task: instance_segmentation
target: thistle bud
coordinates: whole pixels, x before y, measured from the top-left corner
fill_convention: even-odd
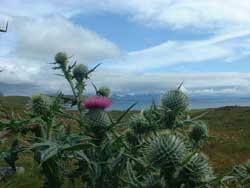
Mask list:
[[[98,89],[97,94],[98,95],[106,97],[109,97],[111,91],[110,90],[108,87],[102,87]]]
[[[89,73],[88,67],[82,64],[78,65],[73,69],[73,75],[75,79],[79,82],[82,82],[83,80],[88,78],[88,71]]]
[[[145,118],[141,115],[135,115],[137,116],[133,116],[131,120],[129,121],[129,125],[131,129],[132,129],[134,134],[137,135],[141,136],[142,135],[150,132],[151,131],[151,127],[148,124]]]
[[[207,136],[208,136],[208,129],[206,125],[206,124],[201,121],[199,121],[192,125],[189,135],[191,139],[192,139],[196,142],[198,142],[203,138]]]
[[[46,95],[40,94],[38,95],[32,96],[32,108],[34,113],[40,115],[45,115],[49,114],[49,110],[51,105],[52,105],[52,101],[50,97]]]
[[[173,111],[185,111],[187,109],[188,105],[188,99],[187,97],[184,93],[179,90],[171,90],[162,96],[161,100],[161,104],[162,108],[167,109],[169,109]]]
[[[56,54],[55,59],[56,63],[64,67],[67,65],[68,61],[68,57],[67,57],[66,53],[62,52],[60,52]]]

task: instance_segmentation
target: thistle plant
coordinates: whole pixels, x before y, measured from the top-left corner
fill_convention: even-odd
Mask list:
[[[123,119],[135,105],[134,103],[115,120],[106,109],[111,106],[110,90],[107,86],[98,88],[94,85],[96,92],[93,96],[85,96],[86,85],[91,78],[91,74],[99,65],[91,69],[82,64],[70,63],[70,58],[66,53],[60,52],[56,55],[53,69],[61,71],[62,74],[58,74],[66,79],[72,91],[73,98],[59,93],[53,97],[42,94],[33,96],[30,102],[26,119],[17,117],[13,113],[5,119],[0,121],[0,130],[6,132],[5,139],[11,134],[15,135],[17,139],[22,142],[15,141],[10,149],[1,157],[14,169],[19,154],[31,154],[37,163],[44,178],[43,188],[83,187],[88,188],[103,188],[107,187],[120,188],[125,187],[156,188],[222,188],[225,184],[215,176],[207,158],[200,150],[199,145],[208,135],[208,128],[205,123],[198,118],[190,118],[188,108],[188,98],[179,88],[168,91],[161,97],[161,103],[159,107],[153,102],[150,108],[143,110],[139,113],[135,113],[127,122]],[[235,168],[234,181],[245,182],[240,177],[244,179],[248,177],[247,167]],[[77,106],[77,111],[73,112],[64,108],[63,101],[71,101],[72,106]],[[66,122],[70,122],[71,131],[67,131]]]

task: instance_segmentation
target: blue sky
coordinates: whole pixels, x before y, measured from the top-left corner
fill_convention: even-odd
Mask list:
[[[180,41],[185,40],[191,40],[204,39],[208,37],[211,33],[197,32],[190,28],[185,31],[181,30],[172,30],[171,27],[148,27],[140,23],[134,22],[130,19],[128,15],[122,15],[111,13],[94,13],[96,14],[84,15],[77,15],[71,18],[72,22],[84,27],[88,28],[118,45],[122,49],[128,52],[139,50],[152,47],[160,44],[166,41],[171,40],[176,40]]]
[[[8,19],[9,23],[9,32],[0,34],[0,67],[5,70],[0,76],[0,90],[9,95],[29,95],[39,92],[53,93],[60,89],[67,93],[69,92],[66,82],[55,76],[48,62],[53,61],[54,54],[59,51],[64,51],[73,56],[72,61],[76,60],[91,67],[100,62],[104,63],[102,67],[94,73],[92,79],[98,86],[109,85],[114,93],[123,94],[150,93],[161,93],[168,89],[173,88],[184,80],[183,91],[190,95],[218,95],[249,96],[250,90],[250,1],[246,0],[239,2],[232,0],[206,0],[202,1],[192,0],[181,1],[177,0],[81,0],[64,1],[54,0],[39,0],[35,1],[27,0],[2,0],[0,10],[0,24],[3,25]]]

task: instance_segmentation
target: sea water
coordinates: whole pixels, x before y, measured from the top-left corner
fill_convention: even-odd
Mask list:
[[[197,97],[193,96],[194,97],[189,97],[189,108],[192,109],[216,108],[226,106],[250,106],[250,97],[243,97],[227,96],[229,97],[221,96],[216,96],[212,97],[202,96]],[[144,95],[146,96],[138,95],[135,95],[131,96],[113,96],[112,99],[112,105],[110,109],[111,110],[124,110],[134,103],[138,103],[134,106],[133,110],[139,110],[141,109],[150,107],[153,101],[158,105],[160,104],[160,95]]]

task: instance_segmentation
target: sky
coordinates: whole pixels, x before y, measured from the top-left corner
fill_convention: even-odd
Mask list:
[[[0,0],[0,27],[3,27],[8,19],[9,25],[8,33],[0,33],[0,69],[4,70],[0,75],[0,90],[6,95],[32,95],[36,93],[54,94],[60,89],[69,95],[70,90],[65,80],[55,75],[55,71],[51,69],[54,55],[59,51],[63,51],[72,56],[71,60],[92,67],[99,63],[103,63],[92,75],[90,80],[98,86],[109,86],[114,93],[124,95],[162,93],[169,89],[177,87],[180,83],[184,82],[182,90],[190,96],[250,96],[250,0],[152,0],[84,0]],[[89,83],[88,91],[94,91]]]

